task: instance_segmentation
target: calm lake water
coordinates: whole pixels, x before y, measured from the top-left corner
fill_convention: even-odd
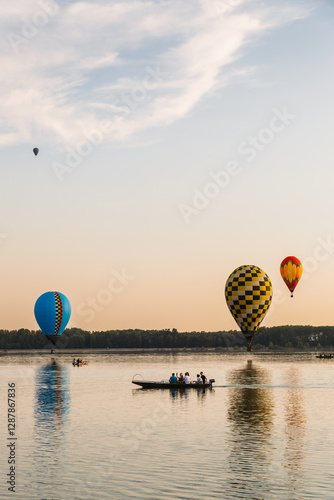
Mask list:
[[[0,357],[1,402],[0,411],[0,432],[1,440],[0,469],[1,473],[0,498],[27,499],[208,499],[332,499],[334,495],[334,433],[333,426],[334,404],[334,360],[319,360],[312,354],[288,355],[197,353],[179,354],[125,354],[87,355],[88,366],[72,367],[70,355],[44,356],[20,355]],[[189,371],[193,379],[200,370],[217,382],[212,390],[173,392],[162,390],[143,390],[130,383],[137,372],[149,381],[169,378],[171,372]],[[8,491],[9,457],[11,439],[8,432],[7,395],[8,383],[15,383],[15,493]]]

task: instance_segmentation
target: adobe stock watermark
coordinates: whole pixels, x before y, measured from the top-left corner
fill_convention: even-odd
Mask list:
[[[128,275],[124,267],[120,274],[117,270],[112,270],[111,275],[112,275],[108,282],[106,287],[102,289],[93,297],[89,297],[83,302],[78,305],[75,312],[80,316],[85,316],[86,323],[90,323],[96,317],[96,313],[100,313],[111,303],[115,296],[123,292],[129,284],[135,277],[132,275]]]
[[[317,237],[316,242],[317,243],[313,250],[313,254],[305,257],[301,261],[303,267],[303,271],[301,279],[301,283],[307,280],[318,270],[320,265],[325,262],[329,259],[334,255],[334,240],[330,234],[325,238]],[[287,299],[291,300],[290,294],[282,290],[278,290],[274,292],[272,303],[267,314],[268,318],[274,311],[276,306],[281,306]]]
[[[202,189],[196,187],[192,189],[193,194],[191,204],[182,203],[177,206],[185,223],[189,224],[192,217],[200,214],[203,210],[209,206],[211,200],[217,197],[230,184],[231,180],[242,172],[241,160],[232,160],[227,163],[224,169],[217,172],[213,171],[209,172],[210,181],[205,184]],[[240,142],[237,148],[238,154],[248,162],[254,161],[260,152],[263,152],[273,141],[276,135],[282,133],[296,117],[296,115],[289,113],[285,105],[282,110],[275,108],[272,111],[272,116],[269,121],[268,126],[260,129],[256,135],[250,135],[247,139]]]
[[[121,123],[117,123],[117,118],[121,120],[127,117],[149,98],[149,93],[157,89],[162,82],[169,74],[161,71],[158,65],[154,68],[149,66],[145,67],[146,73],[140,85],[136,85],[132,87],[131,91],[124,93],[119,97],[113,99],[111,105],[118,108],[118,112],[115,117],[116,121],[106,120],[102,120],[96,128],[89,130],[82,130],[83,139],[79,141],[74,148],[68,146],[65,148],[67,153],[63,162],[53,162],[52,165],[53,170],[59,182],[63,182],[65,176],[77,169],[84,159],[91,155],[95,148],[99,147],[103,143],[105,136],[117,131]]]
[[[57,15],[60,7],[58,2],[55,0],[39,0],[38,4],[41,8],[30,19],[26,18],[22,18],[22,25],[19,34],[14,32],[10,32],[7,34],[7,38],[15,53],[19,53],[22,45],[24,46],[38,34],[42,28],[49,24],[50,20]]]

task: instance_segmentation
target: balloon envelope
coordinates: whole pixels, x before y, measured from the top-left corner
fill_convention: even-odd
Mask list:
[[[225,296],[228,307],[232,315],[249,343],[249,350],[251,350],[250,344],[254,335],[258,329],[268,310],[271,303],[273,294],[271,281],[265,272],[258,267],[253,265],[243,265],[233,271],[227,280],[225,288]]]
[[[37,148],[35,148],[34,147],[33,152],[35,155],[36,157],[39,152],[39,149]]]
[[[66,296],[58,292],[46,292],[39,297],[35,303],[34,312],[36,320],[40,328],[47,338],[48,338],[55,344],[56,339],[59,337],[64,330],[70,318],[71,312],[71,306],[69,301]]]
[[[301,277],[303,270],[302,265],[299,259],[293,256],[288,256],[281,262],[280,271],[282,277],[284,281],[289,289],[291,293],[291,297],[293,297],[293,293]]]

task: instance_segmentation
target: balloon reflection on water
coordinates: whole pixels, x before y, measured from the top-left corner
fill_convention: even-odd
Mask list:
[[[68,367],[60,365],[53,359],[50,364],[43,366],[37,370],[36,377],[35,417],[39,425],[47,428],[54,427],[58,427],[62,426],[64,418],[69,409],[69,398],[68,377],[67,375]]]
[[[274,419],[274,403],[272,389],[267,385],[270,383],[268,371],[253,364],[252,360],[249,360],[244,368],[233,370],[227,376],[228,384],[232,386],[229,390],[229,402],[227,417],[230,424],[230,429],[228,440],[231,451],[228,462],[230,470],[228,477],[233,478],[227,488],[234,492],[239,490],[244,492],[242,498],[254,498],[250,496],[256,491],[261,497],[261,493],[267,491],[270,480],[271,458],[270,450],[273,445],[271,441]]]
[[[306,415],[302,390],[300,388],[301,385],[298,370],[294,367],[290,367],[286,374],[287,382],[289,386],[285,400],[284,417],[285,415],[285,431],[286,439],[284,457],[284,466],[287,471],[287,474],[291,482],[302,482],[301,470],[301,463],[305,455],[304,451],[306,427]]]
[[[65,444],[66,434],[66,425],[70,407],[70,397],[68,375],[68,367],[59,364],[53,359],[50,363],[38,368],[36,374],[36,388],[34,408],[35,425],[34,426],[34,450],[33,454],[34,466],[33,470],[35,475],[43,478],[43,483],[40,487],[43,489],[43,484],[54,484],[58,475],[60,479],[62,472],[61,464],[62,458],[62,450]]]
[[[229,384],[236,386],[231,388],[229,392],[229,403],[228,418],[233,425],[238,428],[238,432],[252,437],[256,431],[256,440],[261,435],[269,434],[273,423],[273,404],[272,389],[263,386],[268,384],[269,375],[265,369],[254,366],[252,360],[249,360],[245,368],[235,370],[229,374],[228,379]]]

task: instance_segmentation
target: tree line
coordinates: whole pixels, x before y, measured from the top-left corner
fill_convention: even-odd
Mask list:
[[[175,329],[151,330],[116,330],[89,332],[78,328],[71,328],[64,331],[57,341],[57,348],[108,348],[112,349],[123,348],[241,348],[247,345],[241,331],[195,332],[179,332]],[[253,349],[294,349],[329,348],[334,347],[334,326],[315,327],[311,326],[289,326],[261,327],[253,338]],[[38,349],[49,348],[51,344],[46,338],[41,331],[31,331],[27,329],[17,330],[0,330],[0,349],[4,350],[23,349]]]

